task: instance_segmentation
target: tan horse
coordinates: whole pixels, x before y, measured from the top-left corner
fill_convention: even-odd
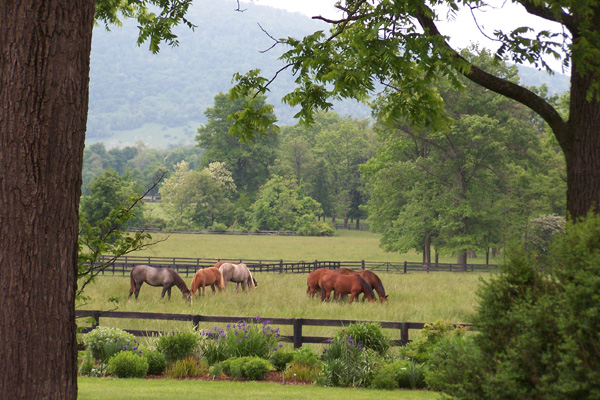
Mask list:
[[[215,287],[216,285],[221,292],[225,287],[223,276],[221,272],[218,268],[212,267],[208,267],[210,268],[201,269],[196,272],[192,280],[190,291],[192,298],[200,287],[200,295],[203,296],[205,295],[205,287],[210,286],[213,293],[216,293]]]
[[[321,288],[321,301],[329,301],[330,295],[332,291],[335,291],[336,298],[341,298],[342,295],[346,294],[350,294],[349,304],[362,293],[366,296],[369,302],[374,302],[376,301],[374,293],[370,286],[360,275],[355,274],[326,273],[321,279],[319,284]]]
[[[257,287],[257,282],[253,277],[248,267],[244,263],[236,264],[225,262],[218,266],[223,275],[225,287],[229,283],[227,282],[231,281],[236,283],[236,292],[238,292],[241,283],[242,291],[246,291],[246,287],[254,289]]]
[[[313,271],[308,274],[307,279],[307,296],[314,297],[318,290],[320,293],[320,288],[319,283],[322,277],[326,274],[335,271],[327,268],[320,268]]]
[[[370,285],[373,290],[377,292],[380,302],[382,303],[387,301],[388,295],[385,294],[385,290],[382,283],[381,279],[373,272],[369,270],[353,270],[346,268],[341,268],[333,271],[342,274],[357,274],[361,276]]]

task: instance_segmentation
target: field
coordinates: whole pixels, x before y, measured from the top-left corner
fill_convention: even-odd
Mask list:
[[[324,260],[341,261],[381,261],[397,262],[410,261],[417,262],[422,260],[422,255],[413,251],[403,254],[385,252],[379,247],[380,235],[366,231],[338,230],[333,237],[268,236],[248,235],[183,234],[153,234],[153,238],[157,240],[165,240],[157,244],[150,249],[134,253],[138,255],[149,256],[172,257],[250,259],[300,261]],[[439,262],[456,263],[456,257],[451,255],[440,255]],[[485,258],[469,258],[469,263],[485,263]],[[498,263],[500,259],[492,259],[489,263]]]
[[[379,274],[389,297],[387,304],[357,302],[350,304],[339,302],[323,303],[317,298],[308,298],[306,294],[306,274],[257,273],[258,289],[244,293],[235,293],[235,285],[229,284],[225,292],[213,295],[209,288],[205,297],[196,297],[191,305],[182,299],[180,291],[174,286],[171,300],[160,299],[161,288],[142,285],[138,301],[127,299],[130,285],[128,276],[103,276],[85,290],[90,299],[77,307],[84,309],[197,314],[271,318],[278,317],[295,317],[384,321],[430,322],[442,320],[458,323],[469,323],[476,306],[476,292],[482,280],[490,274],[437,272],[431,273],[420,272],[405,274]],[[378,235],[366,232],[346,232],[330,238],[199,235],[173,235],[166,241],[147,251],[145,255],[186,257],[305,260],[312,259],[335,260],[379,260],[398,261],[414,257],[417,261],[421,255],[391,255],[378,249]],[[243,398],[312,398],[326,396],[346,396],[357,399],[398,397],[399,392],[384,392],[368,390],[353,390],[351,395],[344,389],[284,386],[265,383],[224,383],[192,381],[164,381],[173,397],[163,397],[160,387],[150,388],[142,381],[133,380],[131,389],[117,380],[90,378],[80,378],[80,399],[106,398],[106,390],[119,394],[116,398],[137,398],[135,392],[139,390],[141,398],[150,395],[156,398],[179,398],[208,392],[220,398],[239,398],[239,391],[244,390]],[[190,329],[191,324],[183,322],[101,318],[102,325],[133,329],[147,329],[169,331]],[[338,328],[324,327],[304,327],[302,334],[312,336],[332,336]],[[429,392],[405,391],[400,398],[413,399],[438,399],[439,395]],[[400,332],[391,330],[384,330],[389,337],[399,340]],[[282,335],[292,335],[291,326],[282,326]],[[418,337],[418,331],[410,331],[411,340]],[[201,325],[200,329],[212,329],[212,325]],[[143,339],[142,343],[151,344],[151,339]],[[318,352],[321,345],[313,345]],[[184,279],[189,286],[190,277]],[[82,319],[79,325],[87,325]]]

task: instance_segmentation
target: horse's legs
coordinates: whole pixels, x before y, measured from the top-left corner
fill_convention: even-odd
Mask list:
[[[352,292],[350,296],[349,304],[350,302],[351,304],[357,295],[358,295],[359,297],[360,293],[357,294],[357,293]]]
[[[144,282],[140,282],[138,285],[136,282],[135,287],[135,292],[134,290],[135,296],[135,298],[137,301],[140,290],[140,289],[143,283]],[[131,296],[131,292],[129,296],[130,298]]]
[[[247,281],[242,281],[241,284],[243,293],[244,292],[246,291],[246,287],[248,286],[249,287],[246,282]]]

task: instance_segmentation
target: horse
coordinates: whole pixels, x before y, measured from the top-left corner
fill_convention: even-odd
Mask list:
[[[319,268],[309,273],[307,277],[307,296],[314,297],[318,290],[320,293],[320,288],[319,283],[324,274],[329,273],[335,271],[327,268]]]
[[[190,294],[192,298],[200,287],[200,296],[204,296],[205,292],[205,287],[210,286],[212,290],[213,294],[216,293],[215,286],[217,286],[220,292],[225,288],[223,276],[222,272],[218,268],[212,267],[208,267],[210,268],[201,269],[196,272],[192,280],[190,288]]]
[[[385,290],[382,283],[381,279],[373,272],[369,270],[361,270],[357,271],[346,268],[341,268],[333,271],[342,274],[357,274],[367,281],[373,290],[377,292],[379,299],[381,303],[387,301],[388,295],[385,294]]]
[[[129,299],[134,292],[136,300],[137,300],[141,286],[144,282],[151,286],[162,286],[163,288],[161,295],[161,299],[164,298],[165,293],[168,293],[169,301],[171,296],[171,288],[176,285],[181,291],[184,298],[190,298],[190,292],[181,276],[174,270],[170,268],[159,268],[146,265],[137,265],[131,270],[130,277],[131,286],[129,293]]]
[[[331,291],[335,290],[336,294],[336,298],[341,298],[342,295],[347,294],[351,294],[349,303],[352,303],[354,299],[362,293],[366,296],[369,302],[373,302],[376,301],[374,293],[370,286],[360,275],[355,274],[326,273],[321,279],[319,284],[321,288],[321,301],[329,301]]]
[[[250,271],[246,265],[242,263],[238,264],[229,263],[225,262],[218,267],[222,273],[224,280],[225,288],[229,281],[236,282],[236,292],[240,291],[239,290],[240,283],[244,292],[247,286],[251,288],[257,288],[257,283]]]

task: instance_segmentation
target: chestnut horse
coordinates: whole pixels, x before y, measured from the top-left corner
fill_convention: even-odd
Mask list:
[[[151,286],[162,286],[163,288],[161,296],[161,299],[164,298],[165,293],[168,293],[169,300],[171,296],[171,288],[176,285],[181,291],[184,298],[188,298],[190,293],[185,283],[179,274],[174,270],[170,268],[159,268],[146,265],[137,265],[131,270],[130,277],[131,286],[129,293],[129,299],[135,293],[136,301],[141,287],[144,282]]]
[[[208,267],[210,268],[201,269],[196,272],[192,280],[190,288],[190,293],[193,298],[196,292],[200,287],[199,294],[203,297],[205,294],[205,287],[210,286],[212,290],[213,294],[216,293],[215,286],[217,286],[220,292],[225,288],[223,276],[221,271],[217,268],[213,267]]]
[[[377,292],[379,299],[381,303],[387,301],[388,295],[384,294],[386,293],[381,280],[373,271],[369,270],[353,270],[346,268],[341,268],[334,271],[343,274],[357,274],[367,281],[373,290]]]
[[[336,298],[340,298],[343,294],[351,294],[349,303],[352,303],[354,299],[362,293],[366,296],[369,302],[373,302],[376,301],[374,293],[369,284],[358,274],[350,274],[326,273],[321,279],[319,284],[321,288],[321,301],[329,301],[330,293],[335,290],[336,294],[335,293]]]
[[[320,293],[320,288],[319,283],[322,277],[326,274],[335,271],[327,268],[321,268],[313,271],[308,274],[307,279],[307,296],[314,297],[318,290]]]

